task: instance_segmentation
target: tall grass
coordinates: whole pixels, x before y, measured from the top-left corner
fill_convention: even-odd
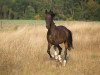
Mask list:
[[[15,22],[14,25],[7,24],[10,26],[3,26],[3,29],[0,29],[0,75],[100,75],[100,23],[98,22],[66,22],[64,21],[56,22],[57,25],[63,25],[70,29],[72,31],[73,35],[73,41],[74,49],[70,51],[68,51],[68,59],[67,63],[65,67],[61,66],[63,65],[57,61],[53,60],[50,60],[48,54],[46,53],[47,51],[47,45],[46,34],[47,30],[45,27],[45,22],[39,22],[37,21],[35,25],[30,25],[24,21],[17,26],[18,25],[16,24],[20,21],[13,21]],[[62,53],[62,57],[63,57],[64,47],[63,43],[61,46],[63,49]],[[18,27],[15,29],[11,26],[16,26]],[[52,54],[53,52],[53,47],[51,50]],[[6,23],[9,23],[7,20]],[[30,20],[31,24],[34,24],[31,22]],[[24,24],[25,23],[27,24]]]

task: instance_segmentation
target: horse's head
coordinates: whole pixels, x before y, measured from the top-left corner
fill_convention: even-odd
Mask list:
[[[48,30],[50,28],[51,24],[53,21],[53,19],[55,15],[53,12],[53,11],[50,10],[49,13],[46,9],[45,11],[45,15],[46,27]]]

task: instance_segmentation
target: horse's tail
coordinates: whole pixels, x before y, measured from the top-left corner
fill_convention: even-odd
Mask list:
[[[73,42],[72,33],[69,29],[68,41],[68,50],[74,49],[73,48]]]

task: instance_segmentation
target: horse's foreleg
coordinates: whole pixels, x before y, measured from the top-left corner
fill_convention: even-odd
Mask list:
[[[52,45],[49,43],[48,42],[48,47],[47,52],[49,55],[51,59],[52,57],[50,51],[50,49]]]

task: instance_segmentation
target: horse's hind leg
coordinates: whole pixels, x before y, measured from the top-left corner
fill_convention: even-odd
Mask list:
[[[50,49],[52,45],[49,43],[48,42],[48,47],[47,52],[49,55],[51,59],[52,57],[50,51]]]
[[[65,47],[64,56],[65,54],[64,59],[64,66],[65,66],[67,58],[67,54],[68,44],[67,42],[63,43],[65,44]]]
[[[54,45],[54,51],[55,49],[54,56],[52,56],[56,59],[57,59],[61,62],[62,62],[61,57],[62,48],[58,45]],[[58,46],[59,53],[57,53],[56,49],[57,49]]]
[[[54,45],[54,55],[51,56],[55,58],[54,59],[58,60],[56,59],[58,59],[58,55],[57,50],[56,52],[57,47],[58,46]]]
[[[62,62],[61,55],[62,49],[59,45],[57,46],[59,50],[58,58],[60,62]]]

